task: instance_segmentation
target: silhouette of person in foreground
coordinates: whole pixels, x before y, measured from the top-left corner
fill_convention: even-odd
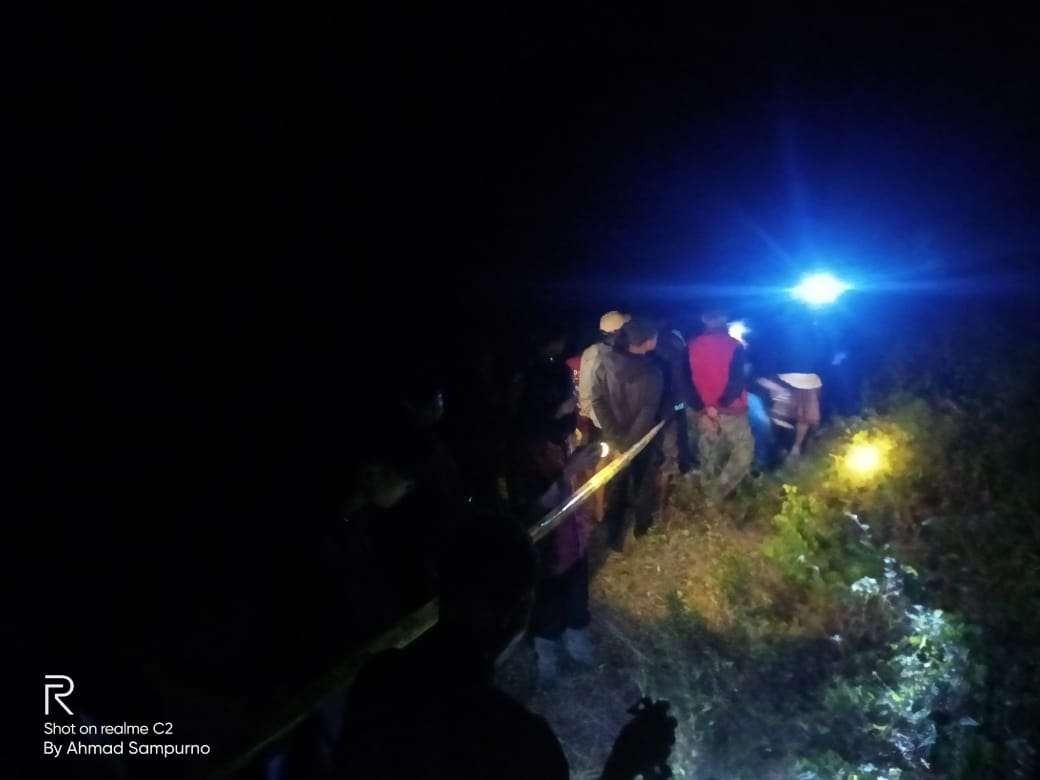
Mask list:
[[[441,572],[440,618],[437,626],[404,650],[389,650],[373,658],[360,673],[348,697],[339,764],[340,777],[389,778],[486,778],[490,780],[567,778],[570,770],[559,742],[544,719],[532,713],[493,686],[494,667],[523,636],[532,609],[535,580],[535,555],[527,535],[517,526],[502,520],[486,518],[466,526],[442,557]],[[676,721],[667,715],[667,703],[644,700],[629,712],[637,716],[619,734],[602,776],[606,780],[670,776],[666,763],[674,740]]]

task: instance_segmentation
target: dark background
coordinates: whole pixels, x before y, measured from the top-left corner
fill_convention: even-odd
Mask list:
[[[13,23],[12,99],[21,132],[10,147],[15,223],[32,240],[16,268],[15,384],[27,392],[11,411],[28,444],[16,454],[35,507],[11,523],[34,539],[24,549],[14,546],[9,572],[34,588],[16,611],[21,639],[41,660],[69,667],[70,648],[107,652],[125,634],[161,636],[166,615],[197,615],[197,605],[282,582],[279,562],[338,508],[344,469],[380,428],[384,400],[401,377],[428,366],[457,375],[478,338],[518,351],[529,334],[561,324],[587,334],[602,310],[616,307],[694,320],[698,303],[722,296],[735,308],[761,316],[800,272],[826,264],[859,282],[865,331],[882,335],[972,304],[985,312],[1028,311],[1038,249],[1038,20],[1009,11],[966,14],[894,4],[865,15],[841,15],[813,4],[713,12],[579,3],[542,13],[529,8],[405,10],[391,6],[264,13],[150,9],[143,5],[44,12]],[[89,636],[89,642],[57,642],[45,605],[63,604],[68,593],[82,593],[60,635]]]

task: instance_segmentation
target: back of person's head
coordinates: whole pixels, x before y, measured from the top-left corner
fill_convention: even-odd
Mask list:
[[[486,516],[466,522],[442,555],[440,566],[440,610],[442,622],[462,623],[491,653],[501,650],[517,633],[525,628],[536,578],[535,553],[529,537],[519,525],[505,518]]]
[[[716,330],[725,329],[727,322],[727,313],[722,307],[716,306],[705,307],[701,317],[701,321],[708,330]]]
[[[568,339],[568,335],[565,328],[554,322],[546,322],[533,325],[526,335],[529,356],[535,360],[556,359],[565,352]]]
[[[612,333],[605,333],[601,332],[601,342],[617,350],[623,351],[627,349],[628,344],[626,331],[624,327]]]
[[[626,323],[623,329],[625,340],[631,351],[653,349],[653,345],[656,341],[658,332],[656,327],[647,320],[636,318]]]

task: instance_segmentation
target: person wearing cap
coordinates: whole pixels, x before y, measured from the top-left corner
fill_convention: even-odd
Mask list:
[[[721,310],[709,310],[701,317],[706,331],[689,344],[689,358],[692,380],[700,411],[698,416],[699,448],[702,478],[709,500],[719,500],[729,495],[749,473],[754,455],[754,441],[748,417],[748,403],[745,385],[744,352],[742,343],[728,334],[726,316]]]
[[[649,432],[660,418],[664,381],[658,363],[648,355],[657,346],[657,329],[645,322],[632,319],[623,326],[622,335],[625,346],[616,348],[602,356],[592,384],[592,407],[607,442],[613,451],[621,453],[629,449]],[[605,519],[609,545],[615,552],[622,553],[626,534],[625,520],[629,493],[634,496],[635,536],[641,536],[650,528],[655,504],[655,472],[659,457],[659,446],[655,440],[635,457],[625,471],[610,482],[607,488]]]
[[[613,350],[619,339],[623,326],[631,319],[630,315],[624,314],[616,310],[605,313],[600,319],[599,328],[599,340],[585,349],[580,358],[579,365],[578,397],[579,401],[579,416],[588,419],[597,431],[602,427],[596,416],[592,401],[593,382],[603,356]],[[584,426],[591,432],[591,428]]]

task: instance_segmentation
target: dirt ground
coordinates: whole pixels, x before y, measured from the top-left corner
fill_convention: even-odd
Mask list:
[[[590,629],[598,654],[598,664],[589,670],[565,666],[557,684],[551,690],[538,690],[533,645],[522,643],[499,671],[499,686],[548,720],[565,748],[574,778],[598,778],[617,733],[630,718],[626,711],[644,695],[666,697],[666,692],[652,690],[650,669],[659,660],[653,656],[654,636],[667,614],[669,597],[678,597],[685,606],[703,616],[712,630],[723,631],[730,627],[729,595],[720,591],[719,560],[755,561],[762,531],[752,526],[736,529],[733,514],[740,506],[730,506],[728,516],[690,505],[695,491],[684,490],[668,507],[649,534],[637,541],[629,536],[624,555],[608,554],[600,528],[592,538],[590,560],[593,574],[590,595],[593,622]],[[684,759],[672,763],[678,777],[686,773],[684,767],[693,757],[687,734],[677,735],[676,754],[686,751]]]

